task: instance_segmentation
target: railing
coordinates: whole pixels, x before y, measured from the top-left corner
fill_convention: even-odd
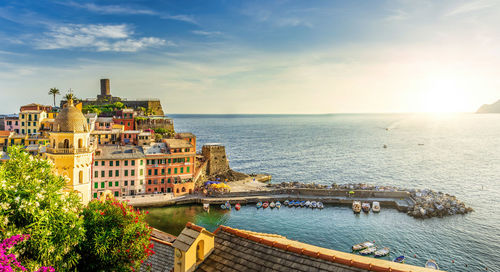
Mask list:
[[[47,147],[46,150],[47,153],[60,154],[70,154],[85,153],[89,153],[94,151],[95,150],[95,146],[88,146],[90,147],[80,148],[57,148]]]

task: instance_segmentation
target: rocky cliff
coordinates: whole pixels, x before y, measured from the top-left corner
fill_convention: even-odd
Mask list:
[[[485,104],[480,107],[477,111],[476,113],[500,113],[500,100],[498,100],[498,101],[492,104]]]

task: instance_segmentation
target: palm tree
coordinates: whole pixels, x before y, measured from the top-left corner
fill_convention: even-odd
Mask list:
[[[56,107],[56,103],[55,98],[56,100],[56,95],[59,95],[60,94],[60,90],[54,87],[55,88],[51,88],[48,93],[49,95],[53,95],[54,103],[54,107]]]

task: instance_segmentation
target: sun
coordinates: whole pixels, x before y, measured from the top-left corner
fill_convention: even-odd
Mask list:
[[[422,95],[422,111],[430,113],[445,113],[462,112],[467,111],[467,101],[463,87],[460,84],[460,80],[455,80],[447,78],[440,78],[429,81]]]

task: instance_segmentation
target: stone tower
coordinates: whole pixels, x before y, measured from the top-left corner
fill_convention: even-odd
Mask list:
[[[228,160],[226,156],[225,147],[220,144],[207,144],[202,147],[202,154],[204,159],[208,161],[207,170],[207,175],[214,175],[227,173],[230,169]]]
[[[90,133],[88,128],[87,121],[82,112],[73,105],[73,100],[70,99],[66,105],[57,116],[54,122],[53,130],[49,134],[49,138],[50,142],[46,150],[46,157],[54,163],[57,174],[70,178],[67,182],[66,191],[76,191],[80,196],[84,204],[88,203],[91,199],[91,171],[94,148],[90,141]]]
[[[112,97],[110,91],[110,80],[108,79],[101,79],[100,82],[101,91],[100,95],[96,96],[99,98],[97,99],[102,99],[106,98],[110,99]]]

